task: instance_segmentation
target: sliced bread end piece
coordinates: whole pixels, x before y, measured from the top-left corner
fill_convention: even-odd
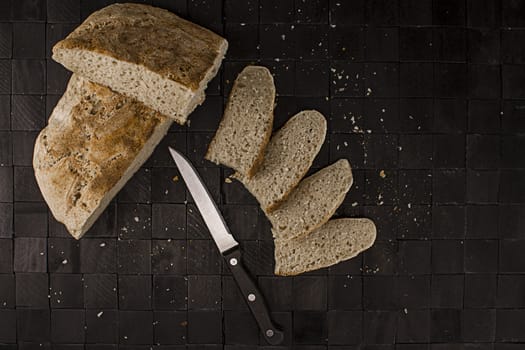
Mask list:
[[[301,181],[288,197],[278,208],[267,215],[273,227],[272,232],[276,239],[289,239],[306,235],[321,226],[329,220],[343,201],[352,184],[353,180],[350,164],[347,159],[341,159],[336,162],[322,169]]]
[[[48,126],[41,131],[35,143],[33,162],[36,180],[45,199],[57,221],[62,222],[74,238],[79,239],[93,224],[117,193],[152,153],[155,147],[167,132],[172,123],[171,119],[149,108],[135,100],[114,92],[108,88],[91,82],[73,73],[65,92],[50,116]]]
[[[262,160],[272,132],[275,89],[273,78],[269,70],[261,66],[247,66],[238,76],[232,88],[226,108],[218,129],[210,144],[205,158],[213,162],[227,166],[248,178],[252,177]]]
[[[334,219],[329,221],[318,229],[303,237],[287,240],[275,240],[275,274],[285,276],[295,275],[315,270],[333,265],[356,256],[373,245],[376,237],[376,228],[374,223],[370,219],[364,218],[343,218],[341,219]]]
[[[301,180],[311,166],[325,139],[327,126],[325,117],[316,110],[307,110],[298,113],[287,121],[287,123],[272,136],[266,149],[262,163],[257,172],[250,178],[244,177],[240,174],[234,174],[258,201],[265,212],[271,212],[285,199]]]
[[[72,71],[94,82],[109,87],[115,91],[136,99],[181,124],[185,123],[189,113],[204,100],[204,91],[208,83],[216,74],[226,51],[228,45],[226,40],[213,32],[181,18],[166,10],[143,4],[113,4],[93,13],[76,29],[53,47],[53,59]]]

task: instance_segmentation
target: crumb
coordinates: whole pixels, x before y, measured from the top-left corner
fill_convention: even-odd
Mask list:
[[[135,216],[134,219],[135,222],[139,222],[140,221],[139,217]]]
[[[179,181],[179,177],[177,175],[172,178],[173,182],[175,182]]]
[[[99,318],[103,315],[103,311],[99,311],[101,312],[97,313],[97,317]]]
[[[230,177],[226,177],[224,181],[226,183],[232,183],[232,181]]]
[[[384,170],[381,170],[379,174],[381,178],[385,178],[386,176],[386,174]]]

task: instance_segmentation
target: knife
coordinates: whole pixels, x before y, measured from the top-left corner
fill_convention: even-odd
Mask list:
[[[239,244],[232,236],[223,218],[210,194],[196,170],[187,158],[177,151],[169,147],[171,155],[176,164],[178,169],[198,208],[208,229],[220,252],[230,269],[243,297],[255,319],[266,341],[272,345],[279,345],[284,339],[284,333],[273,323],[263,297],[257,286],[244,266],[243,266]]]

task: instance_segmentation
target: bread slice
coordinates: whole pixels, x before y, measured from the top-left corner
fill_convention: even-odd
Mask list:
[[[239,174],[235,175],[258,201],[264,211],[268,213],[275,209],[289,194],[297,185],[307,172],[320,149],[326,136],[326,120],[322,114],[314,110],[307,110],[299,113],[292,117],[270,140],[266,149],[263,161],[257,172],[250,178]]]
[[[33,159],[33,163],[36,179],[41,191],[53,214],[58,221],[64,223],[70,233],[78,240],[88,230],[116,194],[145,161],[168,130],[172,123],[171,119],[147,107],[143,104],[133,99],[114,92],[108,88],[91,82],[74,74],[68,84],[67,89],[50,116],[48,126],[42,130],[36,140]]]
[[[259,66],[247,66],[238,76],[232,88],[226,108],[218,129],[210,144],[205,158],[216,163],[226,165],[246,177],[251,178],[263,158],[264,152],[271,135],[273,123],[273,114],[275,94],[275,88],[273,78],[270,72],[267,68]]]
[[[305,236],[287,240],[275,239],[275,274],[285,276],[294,275],[330,266],[353,257],[372,246],[375,240],[376,234],[376,228],[374,223],[370,219],[362,218],[344,218],[331,220],[316,230]]]
[[[56,44],[53,49],[53,59],[72,71],[92,81],[111,88],[115,91],[137,99],[149,107],[172,118],[180,124],[184,124],[188,115],[199,104],[204,100],[204,91],[208,82],[215,76],[227,49],[227,40],[204,28],[183,19],[168,11],[147,5],[126,3],[128,4],[113,4],[93,13],[77,28],[64,39]]]
[[[267,215],[273,227],[272,232],[276,239],[290,239],[306,235],[326,223],[341,204],[352,184],[353,179],[349,162],[345,159],[342,159],[302,180],[285,201],[275,210]]]

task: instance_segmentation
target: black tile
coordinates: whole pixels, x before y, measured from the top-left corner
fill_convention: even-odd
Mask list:
[[[187,126],[189,130],[208,132],[216,130],[222,117],[223,111],[223,96],[207,96],[204,102],[199,106],[195,110],[191,115],[191,123]],[[178,133],[173,139],[170,137],[164,138],[160,145],[155,149],[159,151],[154,153],[153,157],[157,154],[162,155],[162,164],[160,159],[151,158],[155,160],[154,165],[158,165],[167,166],[174,165],[173,160],[163,146],[162,148],[163,142],[169,141],[170,146],[173,143],[177,148],[175,149],[186,149],[186,134]]]
[[[147,274],[151,273],[151,241],[147,240],[119,240],[117,243],[118,267],[117,272],[123,274]]]
[[[485,0],[481,1],[473,0],[467,0],[467,20],[469,26],[482,27],[496,27],[500,25],[501,19],[501,6],[502,2],[495,0]]]
[[[466,16],[465,15],[466,10],[465,7],[465,2],[461,1],[459,2],[452,0],[434,0],[433,3],[433,24],[442,25],[464,25]]]
[[[48,239],[48,256],[47,261],[50,272],[67,273],[79,273],[81,270],[81,265],[80,244],[79,242],[68,237],[69,238],[52,238]]]
[[[432,209],[433,238],[441,238],[445,239],[450,238],[460,239],[465,237],[466,217],[465,207],[461,206],[434,206]]]
[[[222,310],[247,310],[248,307],[245,301],[244,303],[244,298],[241,293],[238,286],[233,277],[229,276],[222,276]],[[292,296],[291,284],[290,282],[290,289],[287,293]],[[271,293],[269,295],[271,298]]]
[[[29,21],[27,20],[44,21],[46,18],[46,2],[41,0],[20,0],[22,1],[13,2],[11,15],[12,19],[16,20]]]
[[[117,215],[118,235],[120,239],[147,239],[151,237],[152,215],[151,213],[152,209],[150,205],[144,204],[119,204]]]
[[[409,60],[428,61],[433,59],[433,36],[432,28],[422,27],[407,27],[405,28],[400,28],[399,35],[399,58],[402,60]]]
[[[461,99],[434,99],[434,132],[447,133],[459,133],[466,130],[467,118],[467,105],[465,100]]]
[[[435,168],[460,168],[465,166],[465,139],[464,135],[434,135],[433,140],[434,144],[433,157],[433,164]]]
[[[400,66],[400,92],[401,96],[414,97],[423,97],[432,96],[433,92],[433,65],[430,63],[402,63]]]
[[[430,342],[439,342],[452,343],[461,341],[461,310],[449,309],[441,309],[437,310],[431,310],[431,327]]]
[[[0,249],[1,253],[0,262],[0,272],[5,273],[11,273],[13,270],[13,244],[11,240],[5,239],[1,239],[0,242]]]
[[[20,23],[13,23],[13,58],[43,58],[45,55],[45,24],[43,23],[20,22]]]
[[[80,241],[80,255],[81,271],[84,273],[116,273],[117,257],[116,243],[114,240],[100,239],[84,239]]]
[[[15,300],[16,295],[15,292],[15,276],[12,274],[0,274],[0,309],[11,309],[15,308],[16,301]]]
[[[397,312],[395,311],[364,311],[363,335],[365,343],[374,344],[389,344],[394,343],[396,334]]]
[[[11,58],[12,53],[13,31],[13,27],[11,23],[0,23],[0,58]]]
[[[154,6],[160,7],[175,13],[176,14],[180,16],[186,16],[187,14],[187,2],[182,0],[152,0],[151,3]]]
[[[332,59],[344,59],[360,61],[364,59],[365,44],[365,33],[364,28],[344,25],[337,25],[335,28],[331,27],[329,31],[329,54]]]
[[[485,65],[471,64],[468,69],[468,81],[469,97],[474,98],[498,98],[500,95],[500,84],[501,86],[500,77],[501,75],[499,66],[495,65]]]
[[[152,243],[151,258],[152,272],[155,274],[186,274],[186,241],[182,240],[173,240],[170,239],[166,240],[153,240]]]
[[[261,25],[259,30],[260,50],[260,57],[270,59],[279,58],[281,59],[294,58],[295,54],[295,43],[293,39],[294,32],[292,30],[290,25],[286,24],[269,24],[265,25]]]
[[[496,135],[467,135],[467,165],[469,168],[480,169],[491,169],[498,168],[500,164],[500,137]]]
[[[467,206],[467,222],[466,229],[468,238],[498,238],[498,209],[494,206]]]
[[[499,272],[523,272],[525,269],[525,261],[522,254],[520,253],[521,249],[525,246],[525,241],[519,240],[501,240],[499,246]]]
[[[522,342],[525,338],[524,336],[525,332],[525,327],[523,323],[519,322],[520,319],[525,316],[524,310],[507,310],[501,309],[496,311],[496,317],[497,321],[496,330],[495,340],[498,342]]]
[[[257,345],[259,341],[258,337],[259,333],[259,329],[252,314],[248,311],[224,311],[224,340],[225,344],[230,344]]]
[[[365,153],[364,146],[364,136],[359,134],[329,134],[330,142],[330,159],[333,161],[343,158],[348,159],[353,169],[359,169],[364,167],[365,162],[364,153]]]
[[[2,59],[1,61],[0,59],[0,93],[5,94],[7,94],[11,92],[11,78],[12,74],[11,61],[6,59]]]
[[[430,310],[411,310],[405,309],[398,313],[397,330],[396,341],[407,343],[426,343],[429,341],[430,329]]]
[[[502,3],[502,11],[503,15],[502,18],[503,22],[502,24],[506,26],[513,27],[521,27],[525,25],[525,20],[522,16],[525,10],[525,2],[521,0],[516,0],[514,1],[506,1]]]
[[[521,168],[525,167],[525,162],[517,151],[524,148],[525,144],[525,137],[521,136],[506,136],[501,139],[501,166],[505,168]]]
[[[382,134],[364,134],[365,163],[367,168],[384,169],[396,168],[398,161],[398,139],[396,135]]]
[[[118,315],[119,337],[119,344],[142,344],[147,345],[152,343],[153,339],[153,311],[119,311]]]
[[[11,102],[12,108],[11,120],[12,130],[30,131],[31,130],[38,131],[45,126],[46,115],[45,114],[45,100],[43,96],[37,95],[14,95]]]
[[[22,60],[12,60],[12,92],[20,94],[41,94],[45,93],[45,88],[46,64],[45,60],[29,60],[26,59]]]
[[[13,204],[9,203],[0,203],[0,237],[5,238],[11,238],[13,234],[13,214],[14,216]]]
[[[357,126],[363,129],[368,133],[373,133],[368,137],[381,137],[373,134],[378,133],[392,133],[398,131],[399,127],[399,101],[396,99],[382,99],[366,99],[364,103],[364,115],[363,113],[355,115],[352,113],[358,113],[357,111],[348,114],[347,118],[341,122],[346,122],[347,126],[350,130],[355,132],[354,126]],[[396,139],[394,135],[386,135],[384,139]],[[334,123],[330,123],[331,129],[335,131]],[[344,130],[337,130],[338,133]],[[346,121],[350,118],[350,122]]]
[[[500,33],[499,29],[469,29],[468,34],[468,40],[467,57],[470,62],[481,63],[495,64],[500,62]]]
[[[295,57],[299,59],[324,59],[328,57],[329,48],[328,39],[328,30],[326,25],[310,24],[298,24],[293,30],[293,36],[292,38],[295,42]],[[320,65],[318,69],[323,69],[326,65]],[[298,64],[304,62],[297,62]]]
[[[525,303],[525,301],[522,296],[525,289],[525,281],[522,275],[499,275],[497,283],[497,306],[500,308],[521,308]]]
[[[432,229],[432,218],[430,205],[411,205],[409,209],[408,204],[405,209],[404,205],[398,209],[399,218],[398,233],[398,238],[403,239],[426,239],[430,238]]]
[[[467,42],[465,29],[461,28],[434,28],[432,46],[434,50],[434,56],[435,60],[439,61],[466,62],[466,54]]]
[[[366,20],[368,24],[377,25],[394,25],[398,24],[399,18],[399,4],[397,0],[392,1],[380,0],[366,1]]]
[[[82,275],[78,274],[50,274],[50,287],[49,291],[50,299],[51,308],[83,308],[84,305],[83,300],[83,288]]]
[[[365,173],[365,197],[364,195],[365,204],[370,205],[384,205],[382,204],[391,205],[397,202],[398,195],[397,194],[397,172],[391,171],[384,172],[384,174],[375,170],[367,170]]]
[[[17,309],[17,337],[18,341],[26,341],[45,342],[50,340],[50,310],[46,309]]]
[[[424,170],[400,170],[398,173],[398,186],[399,202],[407,205],[422,204],[431,204],[432,183],[431,172]]]
[[[51,315],[51,340],[55,343],[83,343],[85,338],[85,310],[52,310]]]
[[[399,140],[399,166],[403,168],[414,169],[425,169],[432,168],[432,136],[428,135],[400,135]]]
[[[154,311],[154,342],[157,344],[185,344],[187,335],[187,316],[185,312],[175,311]]]
[[[327,306],[327,282],[326,277],[320,276],[299,276],[294,278],[293,283],[293,290],[294,310],[325,310]]]
[[[259,17],[261,23],[292,22],[294,19],[294,0],[260,0],[260,19]]]
[[[46,238],[16,238],[14,242],[14,271],[19,272],[47,272],[46,253]]]
[[[324,344],[327,340],[327,321],[325,312],[315,311],[299,311],[293,313],[293,342],[296,344]]]
[[[88,309],[117,309],[117,276],[109,274],[84,274],[84,307]]]
[[[465,64],[457,63],[436,63],[434,66],[434,92],[436,97],[465,97],[467,94],[467,67]]]
[[[466,308],[490,308],[495,307],[497,291],[497,275],[493,274],[465,274],[465,283],[464,306]],[[482,289],[483,293],[478,292]]]
[[[39,188],[36,182],[34,171],[32,167],[14,167],[14,197],[15,201],[44,201],[42,196]]]
[[[500,102],[496,100],[469,100],[468,111],[468,131],[475,133],[489,133],[498,132],[500,129],[501,119],[505,120],[506,115],[500,116],[501,108]]]
[[[119,275],[118,280],[119,309],[126,310],[147,310],[151,309],[152,290],[151,292],[152,283],[151,276],[147,275],[145,276],[123,275]]]
[[[413,275],[430,274],[431,268],[431,243],[427,241],[403,241],[399,243],[398,259],[399,263],[399,273],[404,274]]]
[[[345,1],[330,1],[330,23],[335,25],[344,24],[365,24],[365,2],[362,0],[358,0],[356,1],[347,2]]]
[[[465,199],[466,185],[465,179],[466,175],[464,169],[458,169],[454,170],[434,170],[433,179],[433,203],[448,204],[457,204],[464,203]]]
[[[47,206],[43,203],[37,203],[17,202],[14,207],[14,228],[15,236],[20,237],[47,237]]]
[[[223,332],[222,315],[220,311],[188,311],[188,343],[193,344],[221,344],[223,340],[222,337]]]
[[[498,269],[498,240],[467,240],[465,243],[465,272],[469,273],[473,272],[486,273],[496,273]]]
[[[330,68],[330,95],[336,97],[342,96],[357,97],[363,97],[365,94],[365,82],[363,81],[364,71],[363,64],[345,61],[332,61]]]
[[[399,63],[368,63],[364,65],[364,76],[367,80],[362,83],[364,86],[364,95],[374,97],[398,97],[399,93]]]
[[[110,344],[118,342],[118,314],[117,310],[104,310],[97,309],[93,310],[85,310],[86,328],[87,326],[85,337],[86,343],[103,343]]]
[[[175,174],[170,170],[163,168],[155,168],[150,171],[149,169],[139,169],[127,183],[119,193],[118,198],[119,202],[132,202],[147,203],[151,201],[152,197],[152,181],[154,185],[153,187],[154,193],[152,198],[156,201],[167,201],[163,198],[171,198],[175,195],[172,190],[173,182],[171,181],[167,181],[167,179],[172,179]],[[181,202],[184,201],[184,194],[182,185],[178,185],[179,191],[175,198],[178,198]],[[165,189],[160,186],[160,184],[169,184],[170,186]]]
[[[363,306],[365,310],[385,310],[394,309],[398,308],[396,294],[391,292],[394,290],[394,278],[391,276],[365,276],[363,279]]]
[[[302,62],[296,62],[295,89],[295,94],[298,96],[328,96],[329,80],[329,72],[324,62],[320,61],[314,61]]]
[[[78,22],[80,19],[80,0],[47,0],[47,22]]]
[[[495,340],[496,322],[496,310],[464,310],[462,313],[462,336],[464,341],[473,342],[491,342]]]
[[[399,99],[399,123],[400,131],[405,132],[418,132],[423,133],[432,131],[433,123],[433,103],[432,99],[422,98],[415,99],[414,97],[409,99]]]
[[[221,273],[222,259],[213,240],[189,240],[187,247],[187,265],[189,274],[210,274],[217,275]]]
[[[329,276],[328,281],[328,310],[352,310],[361,309],[362,305],[362,281],[361,277],[348,275],[346,276]]]
[[[268,306],[271,310],[278,311],[291,310],[293,301],[292,286],[292,279],[280,277],[259,277],[258,284]]]
[[[437,274],[458,273],[463,273],[464,259],[464,248],[463,241],[455,240],[432,240],[432,272]]]
[[[49,304],[47,296],[49,292],[48,277],[45,273],[17,273],[15,277],[16,285],[16,303],[17,307],[49,308]]]
[[[230,230],[236,239],[247,240],[253,240],[258,238],[258,231],[257,231],[259,212],[259,208],[255,206],[224,205],[221,209],[224,219]]]
[[[525,37],[525,31],[521,30],[514,30],[511,29],[507,30],[503,30],[501,33],[501,57],[503,63],[520,64],[525,63],[525,50],[518,45],[514,45],[518,42],[521,42]]]
[[[330,345],[340,345],[357,344],[361,343],[363,327],[362,323],[363,315],[362,311],[342,311],[338,310],[336,311],[330,311],[327,313],[328,343]]]
[[[211,310],[216,309],[220,309],[221,305],[221,280],[220,276],[190,275],[192,276],[188,276],[188,309],[207,309]]]
[[[431,307],[436,309],[445,308],[461,309],[463,306],[463,300],[464,276],[460,275],[433,275],[431,280],[432,288]]]
[[[520,170],[500,170],[500,181],[499,192],[498,196],[499,202],[518,203],[525,203],[525,188],[523,182],[520,180],[524,174],[524,171]]]
[[[498,224],[499,237],[504,238],[521,238],[525,232],[524,228],[525,222],[525,207],[521,205],[498,205],[499,213],[499,226]]]
[[[432,22],[432,0],[406,0],[400,2],[399,13],[400,20],[400,24],[405,25],[430,25]]]
[[[185,278],[180,276],[154,275],[153,280],[154,292],[153,290],[154,305],[154,309],[159,310],[181,310],[187,308],[187,282]]]
[[[232,0],[224,0],[224,17],[227,22],[232,23],[240,22],[241,23],[257,23],[259,15],[259,0],[252,0],[244,2],[239,2]]]
[[[399,61],[399,35],[398,28],[380,28],[368,27],[365,32],[366,48],[365,60],[370,61]]]
[[[392,275],[397,273],[397,258],[396,254],[397,250],[397,246],[396,242],[376,242],[373,246],[364,253],[364,273],[370,275]]]
[[[225,34],[230,43],[228,48],[227,55],[228,59],[256,59],[259,55],[259,47],[257,38],[258,36],[259,28],[257,24],[235,23],[227,23],[225,27]]]
[[[502,80],[503,98],[514,98],[519,99],[525,97],[525,90],[519,83],[525,76],[525,66],[517,65],[502,65]]]
[[[16,343],[17,337],[16,331],[17,323],[17,315],[16,310],[0,310],[0,341],[3,343]]]
[[[67,70],[61,65],[49,59],[46,62],[46,92],[49,94],[60,94],[64,92],[72,73]]]
[[[8,95],[0,95],[0,130],[10,130],[10,124],[11,116],[10,118],[11,110],[11,105],[10,96]],[[2,65],[2,61],[0,59],[0,66]],[[1,91],[1,86],[0,89]]]
[[[398,225],[397,215],[393,215],[393,206],[386,206],[366,206],[364,209],[364,216],[371,218],[374,222],[379,233],[378,237],[375,239],[383,241],[395,239],[397,235],[396,229]],[[342,215],[346,215],[345,211],[346,207],[342,207],[343,211]],[[354,187],[355,185],[355,177],[354,179]],[[353,201],[353,197],[350,202]]]
[[[32,164],[33,150],[36,138],[38,134],[37,132],[12,132],[12,151],[13,164],[16,166],[31,166]],[[9,149],[11,152],[11,147],[2,145],[2,149]],[[2,141],[3,140],[11,141],[9,137],[2,137]],[[3,157],[0,155],[0,159]]]

